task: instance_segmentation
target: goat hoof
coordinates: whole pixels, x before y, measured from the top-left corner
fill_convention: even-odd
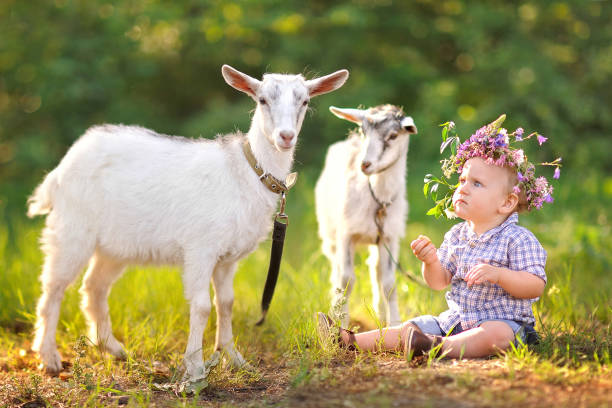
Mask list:
[[[178,392],[187,394],[192,395],[198,393],[202,390],[208,387],[209,384],[205,377],[201,377],[197,378],[191,378],[183,379],[178,386]]]
[[[238,362],[231,360],[226,357],[226,361],[233,370],[238,370],[245,371],[249,373],[253,373],[257,372],[256,368],[248,362],[246,360],[242,359],[242,361]]]
[[[126,361],[128,356],[124,349],[117,353],[111,351],[111,356],[112,354],[115,358],[116,359],[122,361]]]
[[[222,352],[223,352],[225,359],[233,368],[238,369],[244,369],[248,371],[255,370],[244,358],[239,351],[237,351],[233,346],[229,347],[223,348]]]
[[[199,362],[198,364],[194,365],[187,365],[187,368],[182,378],[182,383],[196,383],[205,381],[209,374],[212,369],[217,366],[220,360],[220,353],[216,350],[207,361],[203,363]]]
[[[106,351],[117,359],[120,360],[126,360],[127,358],[127,353],[125,349],[121,343],[117,342],[117,344],[112,347],[109,347],[105,348]]]
[[[56,351],[54,351],[49,353],[43,354],[41,352],[40,356],[43,362],[42,364],[44,371],[47,375],[53,376],[57,376],[62,369],[61,355]]]
[[[183,375],[181,381],[181,382],[185,383],[186,382],[196,382],[200,380],[205,379],[207,374],[203,365],[202,366],[192,367],[191,369],[187,369]]]

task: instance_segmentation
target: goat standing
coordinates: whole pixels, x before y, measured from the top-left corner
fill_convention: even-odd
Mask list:
[[[203,373],[202,344],[203,334],[211,309],[209,286],[212,278],[217,316],[216,349],[225,351],[234,365],[241,366],[247,363],[233,345],[232,332],[233,278],[238,261],[256,248],[270,230],[278,196],[265,186],[245,158],[242,146],[248,141],[259,166],[267,173],[283,181],[292,167],[295,145],[310,98],[340,88],[348,77],[348,71],[342,70],[321,78],[306,80],[300,75],[266,74],[261,82],[224,64],[222,74],[228,84],[253,98],[257,105],[248,134],[229,135],[212,140],[168,137],[137,126],[107,125],[92,127],[71,147],[59,165],[50,172],[29,200],[29,216],[48,213],[41,241],[45,257],[41,278],[43,292],[37,307],[36,334],[33,347],[39,354],[48,373],[58,373],[62,368],[55,337],[61,301],[66,288],[89,261],[82,287],[82,307],[87,317],[91,340],[114,356],[125,357],[124,347],[112,334],[107,298],[112,284],[130,263],[178,264],[182,266],[185,295],[190,305],[190,330],[184,358],[185,378],[200,378]]]
[[[330,107],[331,112],[339,117],[360,125],[356,131],[352,131],[347,140],[338,142],[329,147],[324,167],[315,187],[316,212],[323,252],[331,262],[332,308],[339,310],[344,328],[349,324],[348,298],[352,290],[355,278],[354,267],[355,244],[368,244],[370,253],[368,262],[373,293],[373,303],[380,319],[388,325],[401,324],[398,308],[393,259],[398,259],[400,239],[404,236],[408,205],[405,196],[406,159],[409,145],[409,135],[418,132],[411,117],[405,116],[401,108],[389,104],[364,110]],[[376,214],[382,207],[386,214],[380,217],[380,231],[375,220]],[[393,260],[389,255],[385,245],[390,249]]]

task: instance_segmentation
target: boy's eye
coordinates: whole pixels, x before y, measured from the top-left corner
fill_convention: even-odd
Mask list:
[[[474,186],[479,187],[483,185],[478,181],[474,181]]]

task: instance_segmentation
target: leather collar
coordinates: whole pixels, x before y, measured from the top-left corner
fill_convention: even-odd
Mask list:
[[[380,208],[385,208],[385,209],[389,206],[394,202],[396,197],[392,197],[391,201],[386,202],[381,200],[376,196],[372,186],[370,178],[368,176],[368,184],[369,190],[374,201],[378,204]]]
[[[265,172],[258,163],[253,153],[248,139],[245,139],[243,146],[243,151],[246,159],[261,181],[271,192],[278,194],[287,192],[295,183],[297,177],[297,173],[290,173],[287,177],[286,182],[279,180],[270,174]]]

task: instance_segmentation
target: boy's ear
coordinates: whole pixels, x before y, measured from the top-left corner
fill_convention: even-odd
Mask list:
[[[508,195],[502,204],[500,208],[500,213],[507,215],[508,215],[515,211],[517,207],[519,202],[519,198],[517,194],[513,192],[509,194]]]

